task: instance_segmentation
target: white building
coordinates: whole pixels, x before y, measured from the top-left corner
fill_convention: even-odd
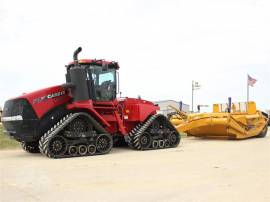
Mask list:
[[[156,101],[154,102],[156,105],[157,103],[160,108],[159,114],[160,113],[166,115],[172,112],[175,112],[175,110],[174,110],[168,106],[170,106],[170,105],[176,108],[185,112],[189,112],[190,110],[189,111],[190,106],[187,104],[181,103],[183,102],[179,102],[172,100],[162,100],[160,101]]]

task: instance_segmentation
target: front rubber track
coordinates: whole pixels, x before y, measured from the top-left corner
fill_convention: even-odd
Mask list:
[[[65,131],[68,127],[70,123],[74,120],[79,117],[83,117],[84,119],[88,120],[93,124],[95,128],[101,129],[102,128],[97,122],[93,122],[93,118],[86,113],[81,112],[79,113],[70,114],[64,117],[42,136],[39,142],[39,149],[42,154],[50,158],[63,158],[84,156],[88,156],[106,154],[110,152],[112,148],[113,144],[113,140],[111,135],[107,134],[95,134],[97,135],[92,137],[88,138],[82,138],[78,137],[77,139],[73,137],[71,138],[63,135]],[[91,145],[91,148],[85,152],[85,145],[87,148]],[[80,152],[75,150],[79,150],[80,147]],[[74,144],[73,146],[72,141]]]

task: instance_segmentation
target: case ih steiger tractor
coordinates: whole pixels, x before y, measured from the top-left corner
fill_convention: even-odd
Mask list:
[[[132,148],[138,150],[145,150],[175,147],[180,143],[180,136],[174,127],[165,116],[156,113],[159,107],[148,101],[140,99],[128,98],[116,98],[118,91],[118,72],[119,68],[118,63],[101,60],[78,60],[78,55],[82,48],[78,48],[74,53],[73,57],[74,61],[66,66],[66,84],[55,86],[29,93],[7,101],[4,107],[2,120],[6,133],[21,143],[24,150],[31,153],[36,153],[40,152],[50,158],[57,158],[104,154],[108,153],[112,148],[114,143],[118,141],[126,142]]]

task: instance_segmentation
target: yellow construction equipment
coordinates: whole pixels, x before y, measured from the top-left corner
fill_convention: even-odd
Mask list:
[[[176,115],[171,116],[170,119],[171,123],[175,126],[178,132],[182,132],[192,136],[210,138],[235,139],[245,139],[251,137],[265,137],[267,133],[268,114],[267,114],[256,109],[256,102],[242,102],[244,103],[220,104],[213,104],[213,113],[203,113],[191,114],[184,116],[180,116],[178,111]]]

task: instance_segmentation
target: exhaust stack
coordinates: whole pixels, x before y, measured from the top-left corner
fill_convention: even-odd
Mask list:
[[[78,65],[78,55],[82,50],[81,46],[80,48],[79,46],[74,52],[73,56],[74,64],[74,65]]]

